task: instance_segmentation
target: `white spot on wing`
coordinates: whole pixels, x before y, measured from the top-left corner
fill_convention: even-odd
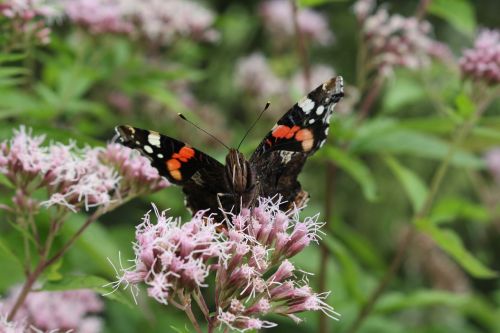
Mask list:
[[[148,145],[144,145],[143,148],[146,153],[151,154],[153,153],[153,149]]]
[[[200,173],[198,172],[196,172],[191,178],[196,184],[201,186],[204,183]]]
[[[314,124],[315,120],[314,118],[311,119],[307,122],[310,124]]]
[[[324,139],[320,142],[319,146],[320,148],[326,143],[326,139]]]
[[[160,148],[160,137],[159,133],[151,131],[148,136],[148,141],[152,146],[156,146],[156,147]]]
[[[324,112],[324,108],[325,109],[323,105],[320,105],[316,110],[316,114],[319,115],[320,115]]]
[[[160,153],[156,155],[158,156],[156,157],[160,158],[160,159],[164,157],[164,155]]]
[[[324,131],[324,134],[327,135],[328,135],[329,129],[329,127],[326,127]]]
[[[282,162],[285,164],[287,164],[291,159],[294,153],[289,151],[281,151],[279,152]]]
[[[302,110],[304,113],[309,114],[314,107],[315,105],[314,101],[306,97],[304,97],[299,101],[298,105]]]

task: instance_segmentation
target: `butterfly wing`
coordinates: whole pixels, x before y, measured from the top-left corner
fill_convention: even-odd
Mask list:
[[[312,91],[291,107],[266,136],[253,154],[250,160],[259,178],[261,196],[270,197],[279,194],[286,200],[288,206],[293,203],[302,204],[307,198],[307,193],[302,190],[297,178],[307,158],[319,149],[326,141],[328,133],[330,120],[334,107],[343,96],[343,78],[339,76],[324,83]]]
[[[119,135],[121,144],[138,150],[151,161],[151,165],[157,169],[160,175],[165,176],[170,182],[182,187],[186,197],[186,205],[194,212],[201,210],[209,209],[215,213],[218,209],[217,193],[226,193],[225,182],[223,178],[224,170],[223,165],[216,160],[204,153],[182,142],[154,131],[150,131],[125,125],[121,125],[115,129]]]

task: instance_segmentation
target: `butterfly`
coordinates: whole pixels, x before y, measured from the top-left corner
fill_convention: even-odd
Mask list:
[[[238,149],[230,148],[225,161],[225,165],[199,150],[183,142],[154,131],[142,129],[126,125],[116,127],[120,142],[124,145],[138,150],[151,161],[152,166],[172,183],[181,186],[185,196],[186,206],[193,212],[207,210],[215,215],[216,220],[224,220],[220,211],[237,213],[243,208],[248,208],[257,203],[259,197],[280,198],[280,209],[285,211],[294,205],[301,206],[308,200],[308,193],[303,190],[297,179],[307,159],[325,144],[328,133],[330,120],[335,106],[344,95],[342,77],[338,76],[325,82],[302,98],[283,115],[261,142],[248,161]]]

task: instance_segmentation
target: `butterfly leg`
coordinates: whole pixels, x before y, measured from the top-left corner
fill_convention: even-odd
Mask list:
[[[217,201],[220,209],[223,215],[225,220],[229,222],[230,221],[228,217],[220,199],[222,197],[229,196],[232,194],[228,193],[217,193],[216,198],[217,196]]]

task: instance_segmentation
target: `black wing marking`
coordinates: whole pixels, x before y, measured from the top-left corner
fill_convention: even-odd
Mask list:
[[[277,123],[262,141],[253,154],[250,160],[259,178],[260,196],[272,197],[279,193],[288,203],[283,204],[281,208],[285,209],[294,203],[300,204],[307,199],[307,193],[303,191],[297,179],[307,158],[320,148],[326,141],[329,128],[329,122],[335,105],[343,96],[343,78],[339,76],[324,83],[308,94],[292,107]]]
[[[116,131],[119,135],[122,144],[131,148],[139,150],[144,156],[150,159],[152,166],[156,168],[160,174],[168,179],[169,181],[182,187],[186,197],[186,205],[194,212],[200,210],[209,209],[213,212],[218,211],[217,193],[223,193],[227,192],[224,179],[223,180],[224,169],[223,165],[216,160],[204,153],[180,141],[153,131],[146,130],[125,125],[116,127]]]

